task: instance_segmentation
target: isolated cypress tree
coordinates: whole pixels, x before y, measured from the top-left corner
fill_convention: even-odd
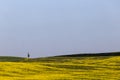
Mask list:
[[[27,57],[29,60],[30,56],[29,52],[28,51]]]

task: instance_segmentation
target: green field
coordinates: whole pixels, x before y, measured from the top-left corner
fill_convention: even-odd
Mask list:
[[[0,57],[0,80],[120,80],[120,56],[98,56],[96,57],[56,57],[40,58],[30,59],[28,60],[24,58],[14,57]]]

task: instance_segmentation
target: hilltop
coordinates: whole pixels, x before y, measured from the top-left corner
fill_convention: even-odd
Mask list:
[[[19,57],[9,56],[0,56],[0,62],[18,62],[24,59],[23,57]]]
[[[75,54],[65,55],[61,55],[57,57],[86,57],[99,56],[120,56],[120,52],[107,52],[105,53],[87,53]]]
[[[87,53],[81,54],[83,53],[79,54],[75,54],[63,55],[56,56],[46,57],[32,58],[29,59],[29,62],[44,61],[52,61],[48,59],[54,58],[67,57],[65,58],[76,57],[81,57],[79,58],[86,57],[97,57],[104,56],[102,57],[106,56],[110,57],[108,56],[120,56],[120,52],[110,52],[108,53]],[[27,58],[26,57],[22,57],[8,56],[0,56],[0,62],[19,62],[23,61],[23,62],[27,61]]]

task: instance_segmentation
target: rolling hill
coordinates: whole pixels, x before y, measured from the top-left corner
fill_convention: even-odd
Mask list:
[[[1,56],[0,59],[0,80],[119,80],[120,72],[120,57],[119,52],[115,53],[102,53],[95,55],[97,54],[84,54],[66,55],[52,57],[40,58],[32,58],[30,59],[18,57],[11,57]]]

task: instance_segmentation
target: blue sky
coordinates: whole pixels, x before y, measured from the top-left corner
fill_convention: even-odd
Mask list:
[[[0,55],[3,56],[26,56],[27,52],[29,51],[32,57],[39,57],[48,56],[59,55],[77,53],[107,52],[114,51],[120,51],[120,1],[118,0],[0,0]]]

